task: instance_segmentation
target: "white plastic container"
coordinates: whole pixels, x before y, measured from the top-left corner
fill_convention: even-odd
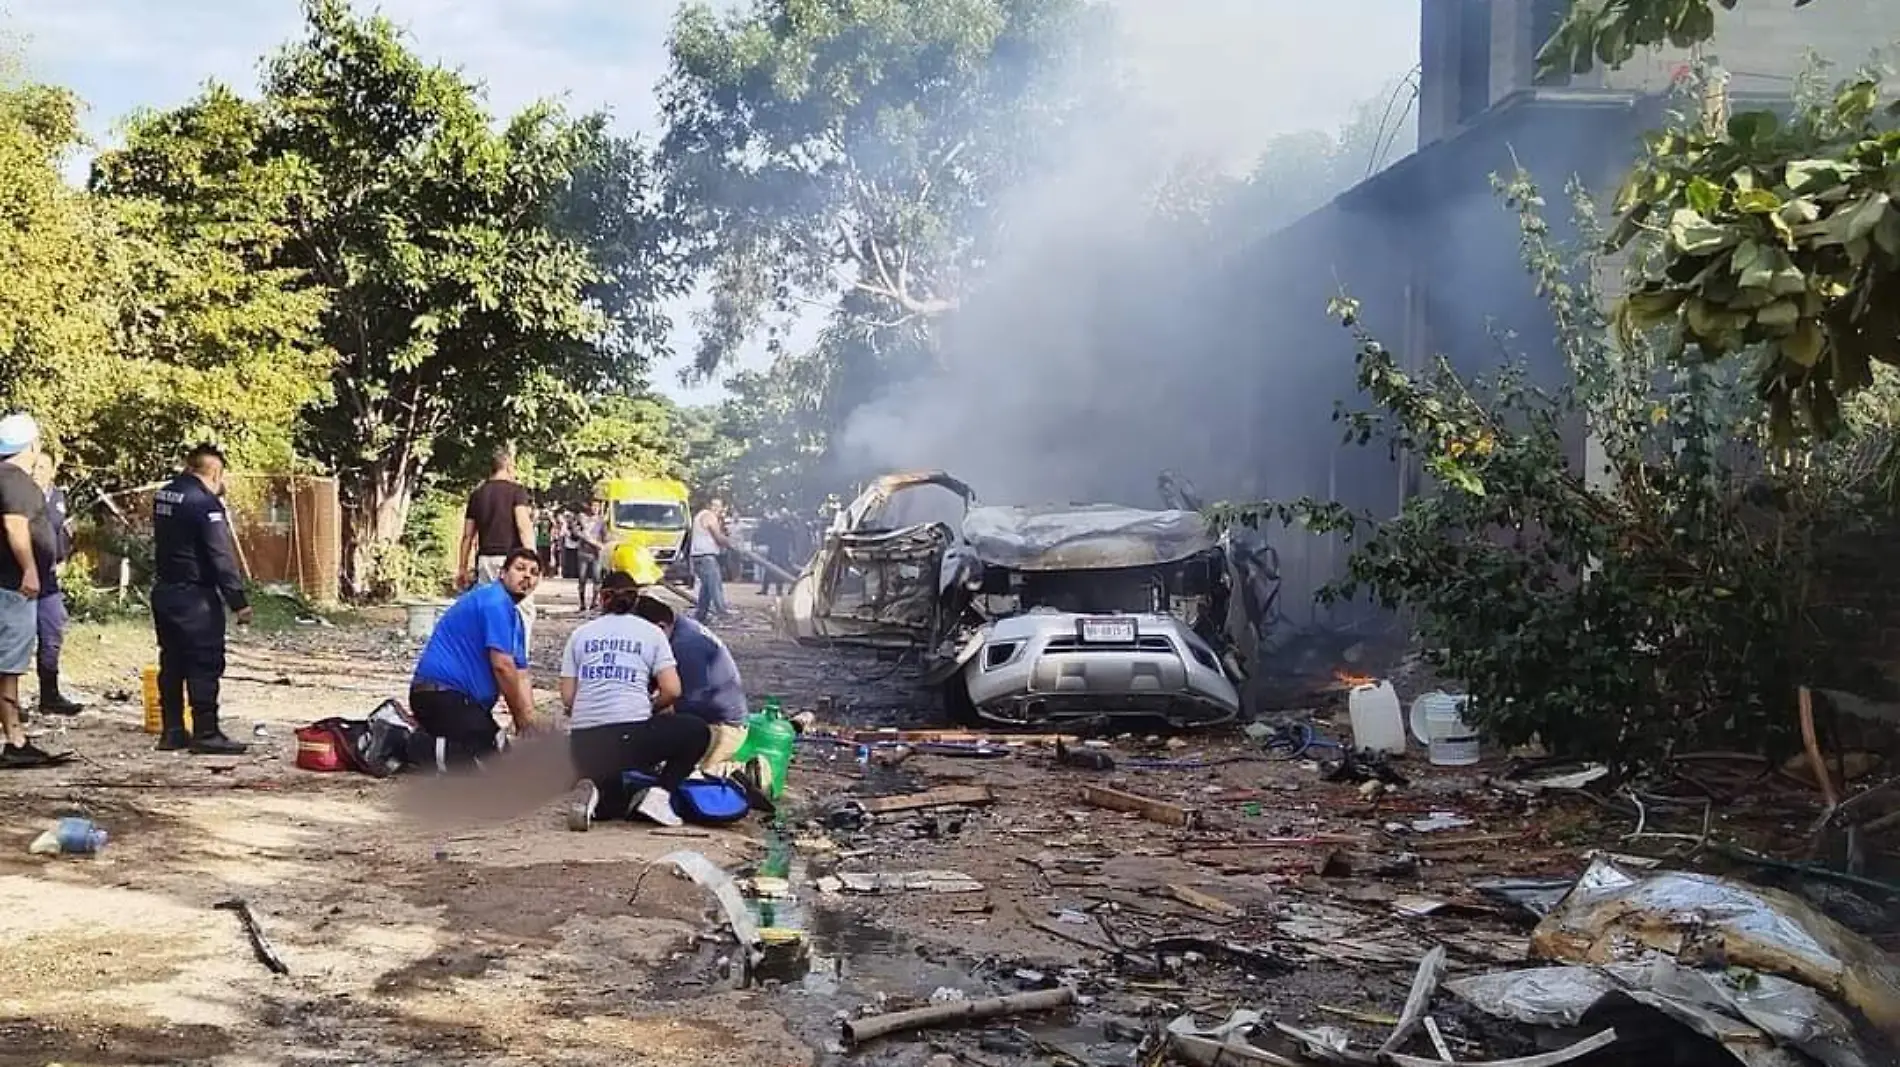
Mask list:
[[[1414,703],[1409,717],[1413,736],[1427,747],[1429,762],[1436,766],[1470,766],[1480,761],[1480,744],[1476,731],[1464,721],[1463,715],[1469,700],[1468,696],[1437,691],[1421,695]]]
[[[1390,681],[1357,685],[1349,692],[1348,709],[1354,749],[1402,756],[1406,749],[1406,733],[1399,699]]]
[[[407,635],[416,640],[427,640],[431,635],[443,609],[441,605],[434,603],[412,602],[405,605],[406,611]]]

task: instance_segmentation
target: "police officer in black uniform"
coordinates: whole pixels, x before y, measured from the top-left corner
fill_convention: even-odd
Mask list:
[[[219,693],[225,665],[225,604],[242,624],[248,624],[252,615],[235,556],[232,531],[222,501],[225,460],[221,450],[210,444],[199,444],[187,455],[186,470],[154,494],[155,577],[151,605],[160,652],[159,683],[163,731],[157,747],[161,751],[189,750],[198,754],[236,755],[249,747],[224,736],[219,723]],[[185,702],[188,691],[192,721],[189,735],[185,729]]]

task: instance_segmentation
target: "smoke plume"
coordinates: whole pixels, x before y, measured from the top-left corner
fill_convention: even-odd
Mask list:
[[[1261,239],[1364,176],[1376,160],[1395,160],[1412,149],[1398,134],[1412,100],[1403,79],[1417,58],[1416,10],[1384,0],[1342,0],[1324,6],[1280,0],[1119,0],[1115,66],[1127,92],[1065,137],[1059,162],[1009,191],[997,215],[1002,238],[955,314],[940,324],[938,370],[899,384],[855,411],[835,435],[840,457],[858,475],[896,468],[937,467],[957,473],[990,502],[1114,501],[1152,507],[1156,472],[1172,467],[1220,497],[1269,490],[1262,458],[1313,446],[1288,425],[1284,441],[1258,422],[1258,386],[1294,355],[1244,313],[1249,285],[1267,286],[1269,248]]]

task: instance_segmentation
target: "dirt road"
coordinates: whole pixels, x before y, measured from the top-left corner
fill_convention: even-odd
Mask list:
[[[1415,897],[1439,901],[1429,939],[1450,943],[1461,968],[1522,956],[1520,932],[1461,885],[1474,864],[1528,874],[1581,868],[1565,824],[1470,792],[1472,776],[1428,775],[1394,800],[1320,782],[1310,761],[1263,762],[1234,735],[1177,742],[1122,738],[1112,774],[1053,768],[1039,746],[995,758],[955,748],[917,754],[896,769],[860,763],[855,746],[807,742],[792,773],[799,917],[818,953],[812,977],[781,987],[740,989],[711,897],[664,872],[641,880],[655,857],[685,847],[737,871],[762,854],[762,827],[669,836],[628,824],[569,834],[545,796],[525,795],[509,818],[451,828],[410,816],[418,783],[296,771],[291,729],[327,715],[361,716],[403,690],[415,651],[392,612],[341,625],[235,637],[226,692],[230,733],[262,732],[250,756],[218,760],[156,754],[139,722],[137,669],[152,656],[142,627],[81,628],[70,640],[74,681],[94,695],[132,694],[91,708],[54,739],[84,757],[69,767],[0,776],[0,1064],[435,1064],[792,1065],[839,1061],[838,1013],[1075,981],[1087,996],[1077,1016],[967,1032],[892,1038],[854,1057],[860,1062],[920,1063],[946,1040],[986,1062],[1128,1062],[1142,1030],[1182,1009],[1276,1008],[1282,1017],[1357,1025],[1318,1006],[1392,1014],[1428,941]],[[789,645],[768,631],[763,601],[740,594],[741,621],[726,631],[755,695],[778,694],[792,707],[835,701],[834,726],[927,725],[900,663]],[[1204,810],[1203,828],[1170,827],[1083,803],[1081,786],[1108,785]],[[87,813],[113,834],[97,858],[29,856],[27,843],[61,814]],[[867,816],[847,801],[960,783],[988,785],[995,802]],[[861,895],[838,872],[958,872],[978,884]],[[550,583],[534,652],[542,680],[574,622],[571,587]],[[213,906],[233,896],[249,900],[290,969],[275,977],[252,956],[236,915]],[[1415,834],[1404,825],[1438,808],[1472,816],[1470,827]]]

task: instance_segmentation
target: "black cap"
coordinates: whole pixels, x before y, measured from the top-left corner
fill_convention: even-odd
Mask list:
[[[599,588],[604,592],[637,590],[641,587],[630,573],[623,571],[611,571],[601,579]]]

